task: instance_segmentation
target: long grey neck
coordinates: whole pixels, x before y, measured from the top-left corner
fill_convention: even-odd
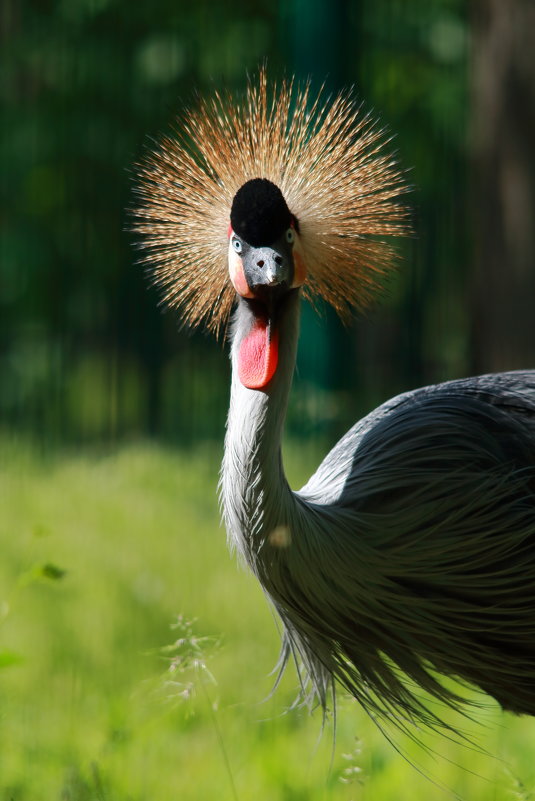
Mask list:
[[[221,479],[221,497],[224,517],[230,542],[251,563],[255,561],[255,556],[262,548],[267,538],[283,530],[295,502],[283,471],[281,453],[281,439],[295,363],[299,323],[299,290],[293,290],[281,301],[277,325],[279,340],[279,359],[276,373],[264,390],[254,390],[244,387],[238,376],[237,356],[240,343],[250,329],[252,312],[246,301],[240,299],[234,320],[232,347],[232,385]]]

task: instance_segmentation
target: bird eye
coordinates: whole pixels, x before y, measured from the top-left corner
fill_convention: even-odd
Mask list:
[[[295,238],[295,236],[294,232],[292,228],[289,228],[286,232],[286,241],[290,244],[294,242]]]
[[[241,253],[242,251],[242,244],[240,240],[234,237],[232,240],[232,245],[234,249],[237,253]]]

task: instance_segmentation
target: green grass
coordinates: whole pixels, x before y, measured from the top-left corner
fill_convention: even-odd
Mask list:
[[[531,799],[535,782],[534,756],[535,722],[502,714],[491,702],[480,714],[483,724],[470,726],[485,754],[438,738],[426,741],[442,756],[433,756],[398,735],[397,743],[443,790],[421,775],[401,757],[353,702],[341,698],[335,746],[330,723],[321,735],[321,714],[288,709],[296,694],[296,675],[290,669],[278,691],[268,698],[273,679],[268,674],[278,655],[278,635],[273,617],[256,582],[229,557],[217,507],[217,477],[220,453],[216,447],[180,453],[147,445],[123,447],[110,454],[42,455],[23,443],[4,438],[0,453],[0,546],[0,801],[251,801],[397,801],[462,797],[465,801]],[[291,475],[297,485],[310,470],[297,450],[290,453]],[[190,630],[172,627],[179,617],[192,623]]]

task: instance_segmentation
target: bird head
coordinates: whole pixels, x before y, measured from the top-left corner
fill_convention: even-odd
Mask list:
[[[296,217],[291,213],[280,189],[270,179],[256,178],[248,181],[240,187],[233,198],[230,215],[228,259],[230,279],[236,291],[241,297],[262,299],[270,292],[280,292],[303,285],[306,277],[306,270],[298,231],[299,225]]]
[[[239,342],[237,359],[238,375],[243,385],[250,389],[264,389],[274,376],[278,363],[278,332],[275,309],[279,300],[285,293],[302,285],[307,275],[298,231],[299,225],[297,219],[291,212],[279,187],[267,178],[256,178],[249,180],[238,189],[232,201],[229,230],[228,263],[231,282],[238,295],[250,301],[249,327]]]
[[[137,167],[137,204],[133,229],[141,235],[142,258],[163,292],[164,303],[180,309],[184,323],[194,326],[204,323],[215,334],[224,329],[237,296],[255,308],[259,331],[273,303],[298,286],[307,299],[323,298],[347,321],[353,309],[365,309],[393,266],[395,253],[390,237],[409,232],[408,212],[400,197],[407,189],[402,172],[386,148],[387,138],[370,115],[364,114],[349,91],[324,101],[321,93],[314,98],[308,84],[299,88],[292,80],[270,85],[263,68],[257,80],[252,80],[243,99],[216,93],[182,115],[171,135],[163,136]],[[276,332],[266,323],[267,336],[272,343]],[[263,381],[274,373],[266,368]]]

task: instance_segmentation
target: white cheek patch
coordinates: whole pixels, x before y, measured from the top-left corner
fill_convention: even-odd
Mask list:
[[[232,242],[229,242],[228,261],[229,273],[230,279],[237,293],[244,298],[253,298],[254,296],[249,287],[245,278],[242,259],[232,246]]]

